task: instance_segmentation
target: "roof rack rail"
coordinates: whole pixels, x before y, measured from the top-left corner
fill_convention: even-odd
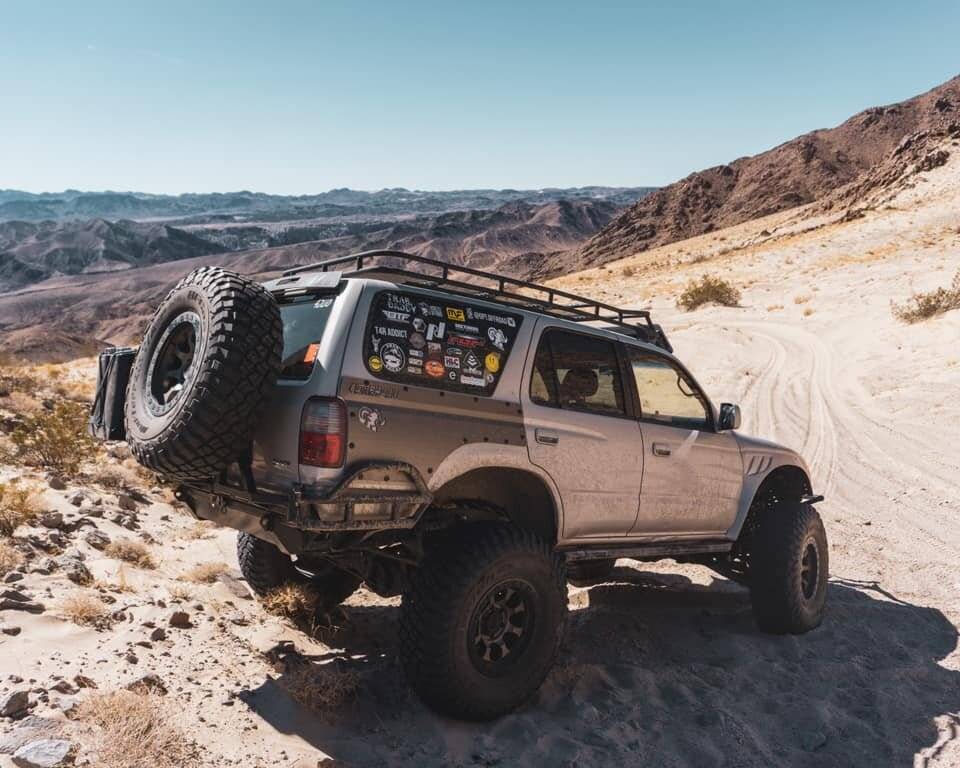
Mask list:
[[[621,308],[554,288],[469,267],[459,266],[433,259],[396,250],[371,250],[288,269],[281,274],[285,277],[305,272],[336,270],[353,276],[384,277],[403,284],[427,288],[450,290],[461,295],[516,307],[575,322],[601,321],[610,325],[609,329],[658,346],[669,352],[673,350],[661,326],[653,323],[649,311]],[[405,267],[410,264],[427,266],[439,270],[439,274],[415,271]],[[464,281],[463,275],[494,283],[490,286]],[[519,291],[532,292],[540,296],[530,295]],[[403,262],[399,267],[394,262]]]

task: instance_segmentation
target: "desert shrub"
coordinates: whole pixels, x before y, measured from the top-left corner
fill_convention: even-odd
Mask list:
[[[622,276],[628,278],[634,276],[635,272],[634,268],[631,266],[625,266],[621,271]]]
[[[932,291],[912,294],[910,298],[901,305],[891,301],[891,310],[895,318],[906,323],[915,323],[955,309],[960,309],[960,270],[952,280],[950,288],[940,287]]]
[[[216,562],[214,563],[205,563],[199,564],[183,573],[181,577],[186,581],[199,584],[210,584],[214,582],[223,574],[228,570],[225,563]]]
[[[11,536],[18,526],[31,523],[39,513],[34,489],[15,483],[4,484],[0,482],[0,536]]]
[[[109,557],[133,564],[138,567],[146,569],[152,569],[156,567],[156,561],[146,545],[139,541],[132,539],[118,539],[105,546],[104,553]]]
[[[705,304],[712,303],[733,307],[739,305],[741,294],[739,290],[726,280],[708,274],[703,276],[698,280],[691,280],[677,300],[677,305],[687,311],[691,311]]]
[[[297,621],[308,621],[313,617],[319,606],[319,594],[307,585],[288,583],[268,593],[261,601],[263,606],[268,612]]]
[[[81,704],[78,713],[79,721],[96,727],[96,736],[93,750],[96,755],[96,765],[105,768],[188,768],[201,765],[196,745],[189,741],[176,725],[170,705],[157,694],[145,694],[124,690],[94,694]]]
[[[18,550],[5,541],[0,540],[0,577],[4,576],[9,572],[18,568],[23,563],[23,556]]]
[[[81,464],[93,451],[96,445],[86,432],[88,412],[84,404],[68,401],[57,402],[51,409],[44,409],[34,414],[25,415],[21,423],[11,432],[11,438],[19,458],[29,464],[49,468],[64,476],[72,477],[79,473]]]
[[[108,628],[112,624],[110,609],[102,600],[92,594],[84,592],[78,592],[63,599],[59,606],[59,615],[64,618],[78,625],[104,629]]]
[[[293,668],[285,673],[280,680],[281,684],[298,703],[318,713],[328,713],[340,709],[354,698],[358,685],[358,677],[353,670],[340,667],[334,661],[324,664],[307,664]]]

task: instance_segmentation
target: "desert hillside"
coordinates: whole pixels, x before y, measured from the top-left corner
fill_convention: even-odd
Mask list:
[[[867,109],[834,128],[812,131],[755,156],[741,158],[724,165],[697,172],[642,199],[579,249],[572,262],[582,267],[602,263],[665,244],[692,237],[815,201],[851,182],[889,156],[904,138],[920,132],[943,129],[947,125],[960,122],[960,77],[956,77],[930,91],[901,103]]]
[[[557,666],[538,695],[515,714],[483,727],[436,718],[406,689],[396,658],[396,602],[359,591],[335,615],[311,616],[293,598],[264,607],[251,600],[237,573],[232,532],[197,524],[117,446],[78,452],[80,463],[64,478],[16,453],[13,435],[24,420],[89,396],[91,361],[5,372],[0,402],[6,511],[19,524],[0,535],[4,584],[0,604],[0,767],[13,765],[11,754],[44,739],[96,765],[121,766],[118,752],[156,766],[336,766],[629,765],[844,766],[960,766],[960,609],[956,598],[960,575],[960,455],[955,447],[960,414],[960,308],[901,321],[914,293],[946,296],[960,264],[960,140],[943,133],[881,174],[886,182],[855,192],[856,215],[846,205],[802,207],[658,248],[556,281],[558,285],[629,306],[650,306],[681,356],[715,400],[741,403],[746,431],[799,449],[809,463],[831,544],[831,583],[825,624],[804,637],[761,635],[755,627],[746,590],[698,566],[620,561],[613,580],[569,591],[571,617]],[[684,288],[706,275],[724,279],[742,293],[737,306],[706,305],[687,313],[675,305]],[[929,169],[922,160],[933,151],[947,154]]]

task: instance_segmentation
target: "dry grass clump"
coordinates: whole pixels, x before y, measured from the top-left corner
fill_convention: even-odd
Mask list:
[[[119,539],[110,543],[104,550],[105,554],[109,557],[127,562],[144,569],[152,569],[156,567],[156,560],[145,544],[139,541],[131,539]]]
[[[705,304],[712,303],[733,307],[738,306],[741,298],[741,292],[730,283],[722,278],[706,274],[699,279],[690,281],[677,300],[677,306],[689,312]]]
[[[11,536],[18,526],[31,523],[37,516],[39,512],[35,489],[15,483],[6,484],[0,483],[0,536]]]
[[[622,276],[628,278],[634,276],[636,270],[631,266],[625,266],[621,271]]]
[[[195,521],[195,523],[183,531],[182,535],[184,539],[198,540],[202,540],[211,538],[216,525],[209,521],[205,520]]]
[[[808,317],[814,313],[814,309],[811,307],[806,307],[803,311],[803,313],[802,313],[804,317]]]
[[[0,540],[0,577],[4,576],[11,571],[15,570],[23,563],[23,556],[18,550],[5,541]]]
[[[171,599],[175,601],[184,602],[192,599],[193,594],[189,589],[182,585],[172,585],[168,591]]]
[[[9,435],[16,449],[17,457],[29,465],[46,467],[65,477],[74,477],[79,473],[82,462],[94,452],[96,444],[86,432],[88,412],[87,405],[70,401],[56,402],[51,409],[44,408],[33,414],[24,415],[21,422]]]
[[[79,706],[78,719],[96,728],[93,750],[96,755],[96,765],[102,768],[188,768],[201,765],[196,745],[189,741],[175,723],[173,713],[165,700],[156,694],[140,694],[124,690],[93,694]]]
[[[895,318],[903,322],[911,324],[960,308],[960,270],[952,280],[950,288],[940,287],[932,291],[912,294],[908,300],[900,305],[891,301],[891,310]]]
[[[205,563],[199,564],[180,575],[182,579],[193,583],[202,584],[209,584],[213,583],[223,574],[228,570],[227,564],[219,562]]]
[[[261,603],[268,612],[297,621],[310,620],[316,613],[320,603],[320,595],[308,585],[289,583],[274,590],[262,598]]]
[[[358,676],[353,670],[341,667],[333,661],[322,665],[306,664],[295,667],[284,674],[279,681],[283,687],[298,703],[318,713],[327,713],[338,710],[354,699],[358,686]]]
[[[795,304],[799,305],[807,302],[813,297],[807,293],[806,295],[799,295],[795,296],[793,300]]]
[[[98,629],[108,629],[112,622],[110,609],[104,602],[94,595],[84,592],[79,592],[62,599],[59,608],[59,614],[64,618],[78,625],[92,627]]]

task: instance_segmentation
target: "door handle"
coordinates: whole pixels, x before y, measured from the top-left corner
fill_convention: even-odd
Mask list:
[[[660,443],[654,442],[652,445],[652,451],[654,455],[659,456],[671,456],[671,446],[665,443]]]
[[[559,437],[557,434],[541,429],[535,429],[535,438],[537,442],[546,445],[557,445],[559,442]]]

